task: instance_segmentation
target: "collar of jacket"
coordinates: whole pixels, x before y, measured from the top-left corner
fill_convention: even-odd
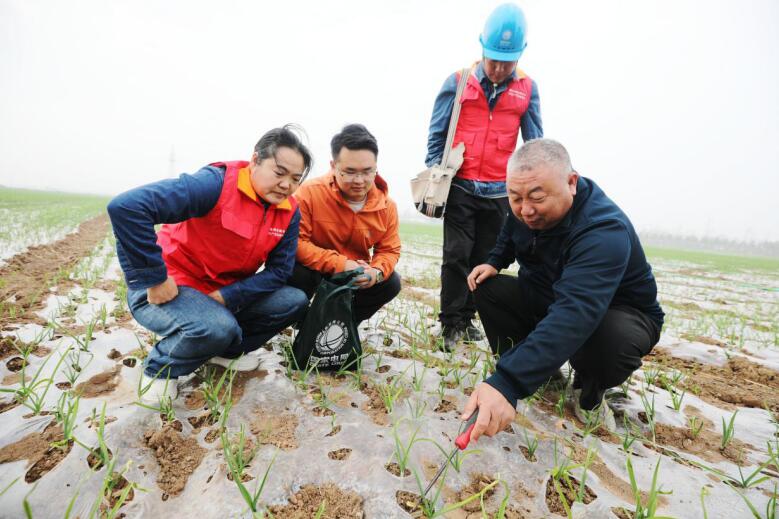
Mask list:
[[[374,182],[374,187],[368,191],[367,198],[364,207],[358,212],[372,212],[386,209],[387,205],[388,186],[385,180],[377,173]],[[331,170],[328,174],[327,183],[330,187],[330,191],[333,196],[342,206],[347,207],[352,210],[347,201],[342,195],[335,178],[335,172]]]
[[[251,183],[250,172],[249,167],[243,167],[238,171],[237,189],[249,198],[256,202],[261,203],[267,207],[271,204],[260,197],[255,191]],[[275,206],[279,209],[290,210],[291,208],[291,204],[288,198],[287,198]]]

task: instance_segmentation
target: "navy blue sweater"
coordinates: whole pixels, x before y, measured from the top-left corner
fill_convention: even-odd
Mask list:
[[[516,260],[520,265],[519,278],[552,303],[547,314],[524,340],[501,357],[494,373],[485,381],[498,390],[515,406],[518,399],[529,397],[567,360],[579,349],[599,325],[611,305],[628,305],[643,312],[661,328],[665,316],[657,300],[657,285],[636,232],[625,213],[591,180],[580,176],[572,207],[561,222],[553,228],[545,231],[534,231],[510,213],[487,262],[498,270],[508,267]]]
[[[107,209],[116,238],[117,256],[126,278],[127,286],[134,291],[155,286],[165,281],[167,277],[167,269],[163,261],[161,248],[157,245],[156,224],[181,222],[185,220],[204,216],[216,206],[224,184],[225,168],[206,166],[194,174],[182,174],[178,179],[167,179],[142,186],[118,195],[108,205]],[[285,285],[293,270],[299,232],[300,212],[297,208],[282,239],[269,254],[261,272],[220,289],[226,307],[235,312],[254,301],[261,294],[272,292]]]

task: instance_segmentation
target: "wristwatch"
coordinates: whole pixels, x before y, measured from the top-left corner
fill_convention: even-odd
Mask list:
[[[374,269],[376,272],[376,283],[380,283],[383,281],[384,277],[383,273],[381,270],[374,267]]]

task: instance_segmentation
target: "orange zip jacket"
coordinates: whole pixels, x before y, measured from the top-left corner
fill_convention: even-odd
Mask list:
[[[341,194],[332,171],[327,174],[307,181],[294,194],[301,212],[300,230],[297,253],[297,261],[308,268],[329,274],[343,271],[347,259],[367,261],[373,267],[381,270],[385,278],[391,275],[399,258],[401,246],[398,228],[398,214],[395,202],[389,198],[387,182],[377,174],[374,187],[368,193],[365,205],[359,212],[355,213]]]

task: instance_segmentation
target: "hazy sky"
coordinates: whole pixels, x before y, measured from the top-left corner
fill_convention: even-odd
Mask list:
[[[496,1],[295,2],[161,0],[88,0],[72,1],[0,0],[0,185],[113,194],[169,175],[171,150],[175,150],[175,172],[194,171],[208,162],[249,158],[253,145],[264,131],[287,122],[298,122],[308,131],[315,156],[315,175],[327,171],[330,137],[346,123],[364,122],[380,141],[379,167],[403,213],[412,211],[407,180],[424,167],[428,123],[434,99],[447,74],[480,58],[479,32]],[[779,240],[779,2],[775,1],[520,1],[529,22],[529,44],[519,64],[539,85],[545,134],[565,144],[579,173],[595,179],[641,229],[755,240]]]

